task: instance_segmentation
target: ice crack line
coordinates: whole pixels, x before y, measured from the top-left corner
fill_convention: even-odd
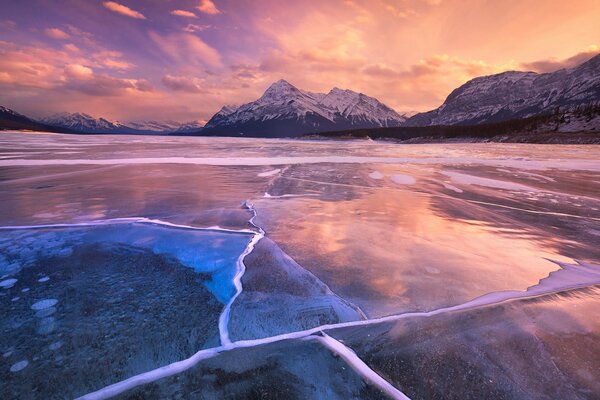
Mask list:
[[[253,232],[253,236],[243,253],[238,257],[236,268],[236,273],[233,280],[233,283],[236,289],[236,293],[232,297],[226,305],[219,317],[219,329],[221,345],[227,348],[231,347],[232,343],[229,336],[228,326],[230,317],[231,307],[238,296],[242,293],[243,289],[241,280],[245,272],[246,268],[244,262],[245,257],[252,252],[257,243],[263,238],[265,234],[264,230],[255,224],[254,219],[256,218],[257,214],[255,207],[250,201],[245,201],[244,206],[253,213],[249,223],[255,227],[259,232],[250,231]]]
[[[600,265],[578,262],[578,265],[569,264],[550,260],[560,266],[559,270],[553,272],[547,277],[540,280],[538,284],[531,287],[524,291],[514,291],[492,292],[464,303],[427,312],[411,312],[374,319],[324,325],[301,331],[297,331],[259,339],[241,340],[214,348],[201,350],[196,353],[189,358],[129,378],[80,397],[85,400],[96,400],[107,399],[123,393],[136,387],[170,376],[175,375],[195,366],[199,362],[216,356],[221,352],[264,345],[285,340],[304,339],[312,335],[318,335],[325,331],[340,328],[364,326],[415,317],[428,317],[451,312],[462,311],[486,306],[490,306],[514,300],[554,294],[562,291],[600,284]],[[347,351],[338,347],[336,351],[340,356],[345,355],[360,367],[360,363]],[[335,345],[330,341],[326,342],[330,345]]]
[[[339,356],[350,366],[367,381],[378,388],[392,398],[399,400],[410,400],[410,398],[403,393],[369,367],[355,352],[339,341],[321,331],[321,335],[311,336],[308,338],[316,340],[331,351]]]
[[[248,229],[238,229],[240,230],[223,228],[219,226],[199,227],[181,224],[176,224],[158,219],[154,219],[143,217],[126,217],[122,218],[105,219],[76,223],[60,223],[33,225],[0,226],[0,230],[16,230],[35,229],[58,228],[68,228],[106,225],[132,223],[140,223],[164,226],[182,229],[200,230],[207,231],[215,231],[237,233],[242,233],[255,234],[255,231]]]

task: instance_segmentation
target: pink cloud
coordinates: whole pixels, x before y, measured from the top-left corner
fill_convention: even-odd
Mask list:
[[[147,19],[143,14],[128,7],[119,3],[112,1],[106,1],[102,3],[106,8],[112,11],[120,14],[126,16],[136,19]]]
[[[63,31],[63,30],[56,28],[48,28],[44,30],[44,33],[49,37],[59,40],[65,40],[70,38],[70,35]]]
[[[162,78],[162,82],[165,86],[171,90],[192,93],[201,93],[206,91],[203,88],[203,80],[195,77],[175,76],[169,74]]]
[[[179,33],[168,35],[161,35],[155,32],[149,32],[150,39],[157,45],[159,49],[173,61],[181,65],[186,64],[186,65],[197,66],[201,65],[218,68],[222,66],[221,56],[217,50],[210,46],[197,36],[187,33]]]

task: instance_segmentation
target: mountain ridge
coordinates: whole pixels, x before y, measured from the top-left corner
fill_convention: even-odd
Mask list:
[[[436,109],[415,115],[406,121],[406,126],[462,125],[495,122],[550,113],[557,108],[568,110],[578,106],[600,104],[600,55],[596,55],[587,61],[575,67],[547,73],[508,71],[493,75],[475,77],[452,91],[441,106]]]
[[[340,129],[392,126],[398,126],[407,119],[377,99],[346,89],[333,88],[327,93],[314,93],[299,89],[285,80],[280,79],[269,86],[257,100],[234,107],[223,107],[209,120],[200,134],[222,134],[256,136],[262,135],[270,137],[293,136],[307,132]]]

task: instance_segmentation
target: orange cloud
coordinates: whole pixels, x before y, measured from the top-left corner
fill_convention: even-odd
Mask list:
[[[197,18],[196,14],[195,14],[192,12],[184,10],[177,9],[172,11],[171,10],[170,14],[181,17],[190,18]]]
[[[60,40],[65,40],[70,38],[70,35],[63,31],[63,30],[56,28],[48,28],[44,30],[44,33],[49,37]]]
[[[196,8],[200,10],[201,12],[212,15],[219,14],[220,10],[216,7],[213,1],[209,0],[200,0],[200,3]]]
[[[136,19],[146,19],[146,17],[141,13],[130,8],[126,6],[113,1],[106,1],[102,3],[106,8],[112,11],[120,14],[126,16]]]

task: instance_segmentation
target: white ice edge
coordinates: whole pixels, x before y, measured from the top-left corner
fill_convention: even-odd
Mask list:
[[[339,356],[351,367],[368,382],[370,383],[392,398],[399,400],[410,400],[410,398],[387,381],[373,370],[352,350],[339,341],[331,337],[324,333],[321,335],[315,336],[311,336],[311,340],[313,338],[330,350]]]
[[[600,284],[600,266],[581,262],[575,265],[549,260],[562,268],[551,273],[546,277],[540,280],[538,284],[530,287],[525,291],[509,291],[493,292],[458,305],[438,309],[427,312],[411,312],[372,319],[333,324],[327,324],[306,330],[287,333],[259,339],[235,341],[228,345],[199,351],[190,358],[161,367],[129,378],[80,397],[80,399],[107,399],[147,383],[176,374],[194,366],[200,361],[214,356],[221,352],[239,348],[253,347],[291,339],[300,339],[329,330],[340,328],[363,326],[418,317],[429,317],[445,313],[468,310],[479,307],[494,305],[513,300],[554,294],[562,291]],[[562,282],[563,275],[567,282]]]
[[[286,157],[152,157],[130,158],[94,159],[0,159],[0,166],[35,166],[58,165],[116,165],[133,164],[137,165],[144,164],[186,164],[224,166],[279,166],[305,164],[328,163],[332,164],[349,163],[362,164],[366,163],[397,164],[445,164],[468,165],[483,165],[501,167],[510,167],[531,170],[544,170],[553,168],[567,170],[600,171],[600,161],[583,159],[569,160],[552,159],[542,160],[525,160],[521,158],[485,159],[470,157],[413,157],[353,156],[310,156],[300,157],[288,156]]]
[[[256,244],[264,237],[265,233],[263,230],[254,223],[257,213],[252,203],[246,200],[245,205],[253,214],[249,221],[258,231],[258,233],[253,232],[253,236],[243,252],[238,258],[236,265],[236,273],[233,280],[233,283],[236,289],[236,293],[232,297],[228,303],[227,303],[219,317],[219,329],[221,346],[230,347],[232,343],[229,336],[228,326],[231,308],[235,300],[241,293],[243,289],[241,280],[245,272],[246,268],[244,262],[245,257],[252,252]]]

